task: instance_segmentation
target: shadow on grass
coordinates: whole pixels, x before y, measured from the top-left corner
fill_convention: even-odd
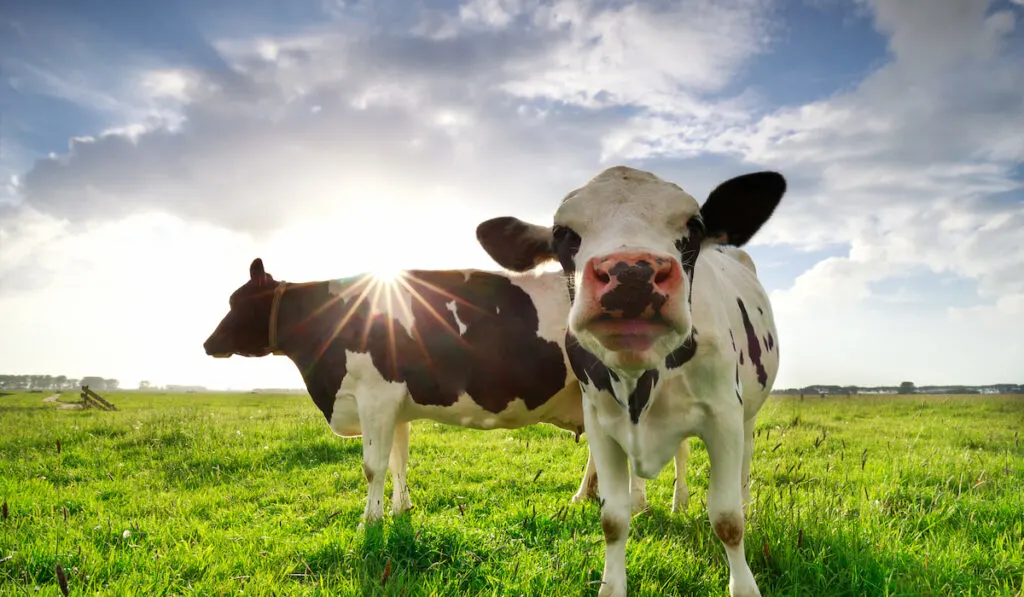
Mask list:
[[[477,565],[486,562],[490,556],[481,549],[474,551],[470,541],[454,529],[415,528],[409,515],[403,515],[390,521],[365,526],[349,543],[331,542],[310,553],[304,555],[291,576],[300,582],[316,584],[322,579],[331,585],[346,581],[359,587],[361,594],[420,594],[419,586],[425,578],[433,575],[446,577],[446,584],[458,580],[458,586],[445,586],[456,595],[474,585]],[[453,573],[458,575],[458,579],[452,578]]]

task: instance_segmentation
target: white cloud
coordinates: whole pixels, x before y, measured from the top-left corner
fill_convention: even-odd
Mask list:
[[[1013,348],[984,359],[1000,325],[1017,326],[1024,293],[1024,253],[1018,240],[1024,208],[999,196],[1020,189],[1018,169],[1024,158],[1024,74],[1005,47],[1018,17],[956,2],[881,2],[864,5],[891,40],[891,60],[851,88],[803,105],[768,111],[759,98],[733,86],[780,32],[768,0],[628,4],[579,0],[473,0],[454,12],[426,11],[371,29],[366,18],[339,6],[331,25],[280,36],[233,37],[209,42],[225,64],[207,71],[137,60],[116,85],[87,86],[88,78],[54,82],[55,75],[22,69],[19,84],[116,114],[90,137],[73,140],[68,151],[28,169],[22,161],[2,173],[24,205],[0,213],[0,313],[32,312],[15,323],[21,338],[47,331],[93,338],[109,327],[119,369],[103,375],[139,374],[154,381],[214,383],[224,370],[256,376],[271,365],[210,362],[198,348],[254,256],[262,256],[275,277],[296,280],[343,275],[376,266],[491,266],[472,236],[477,221],[506,213],[546,223],[559,197],[611,162],[640,163],[696,192],[744,170],[770,166],[787,174],[791,191],[755,245],[779,243],[802,249],[847,245],[849,254],[822,260],[774,296],[785,354],[780,386],[828,380],[893,384],[900,352],[924,354],[904,364],[919,382],[962,382],[965,370],[988,382],[1010,367]],[[974,280],[985,305],[936,311],[942,297],[926,297],[928,313],[912,313],[923,297],[912,288],[881,294],[875,285],[924,270]],[[50,357],[56,368],[104,368],[78,338],[49,357],[37,346],[7,366],[27,368]],[[989,330],[959,341],[980,356],[966,369],[954,350],[931,359],[923,352],[973,328]],[[82,305],[66,306],[85,278],[104,282]],[[297,384],[288,364],[271,375],[254,385]],[[76,316],[74,323],[56,326],[46,313]],[[125,312],[141,322],[120,330]]]
[[[783,378],[870,380],[893,384],[884,352],[903,367],[909,347],[945,346],[956,337],[963,349],[928,353],[918,361],[917,378],[938,379],[940,371],[976,372],[978,381],[1008,370],[1021,351],[1008,346],[985,347],[986,340],[965,340],[984,321],[984,339],[1012,337],[995,330],[1020,330],[1018,312],[1024,296],[1024,246],[1020,234],[1024,220],[1024,202],[999,200],[1000,195],[1023,190],[1019,170],[1024,154],[1024,69],[1020,69],[1019,52],[1007,50],[1007,36],[1015,31],[1017,18],[1010,10],[991,12],[986,2],[881,1],[869,3],[878,28],[889,36],[893,58],[850,91],[756,117],[754,111],[736,110],[730,118],[700,119],[698,128],[686,119],[640,114],[633,124],[604,137],[605,146],[619,156],[642,158],[693,155],[708,151],[735,155],[754,166],[778,168],[789,176],[791,189],[776,216],[755,240],[755,245],[777,242],[819,247],[831,243],[849,245],[849,255],[822,260],[796,279],[792,288],[772,294],[782,327],[779,335],[806,348],[825,341],[843,358],[825,358],[806,351],[795,358],[811,359],[809,365],[784,365]],[[893,298],[871,289],[878,282],[910,275],[923,267],[933,272],[954,274],[977,282],[979,297],[995,304],[925,316],[881,316],[876,309]],[[962,358],[968,350],[998,353],[992,360],[978,359],[966,370]],[[867,353],[879,366],[872,371],[854,369]],[[941,295],[915,305],[942,304]],[[892,339],[880,350],[878,333]]]
[[[523,63],[502,87],[514,94],[529,98],[543,98],[587,106],[620,105],[640,106],[658,112],[693,114],[698,94],[718,91],[731,81],[746,61],[766,47],[769,27],[767,3],[754,0],[735,0],[714,3],[687,1],[661,5],[635,3],[597,8],[591,4],[569,1],[532,7],[534,24],[555,30],[568,29],[569,35],[555,45],[544,58]]]

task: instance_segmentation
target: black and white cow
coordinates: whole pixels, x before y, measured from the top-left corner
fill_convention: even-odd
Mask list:
[[[484,249],[504,268],[521,272],[555,259],[562,265],[572,298],[566,343],[571,366],[583,385],[585,430],[601,486],[603,528],[606,544],[606,559],[600,596],[626,595],[625,547],[630,523],[629,473],[652,479],[692,436],[699,436],[707,446],[711,467],[707,505],[709,518],[726,551],[730,572],[729,590],[733,597],[760,595],[744,553],[744,504],[749,501],[749,471],[755,417],[770,393],[778,368],[777,334],[769,301],[748,254],[739,248],[769,219],[786,190],[785,178],[775,172],[760,172],[737,177],[720,184],[702,205],[676,185],[647,172],[621,166],[607,169],[563,199],[551,228],[529,224],[512,217],[495,218],[478,225],[477,236]]]
[[[336,435],[363,436],[363,469],[369,485],[364,520],[368,522],[382,518],[385,474],[390,467],[393,482],[392,511],[396,515],[412,508],[406,479],[410,421],[424,419],[477,429],[514,428],[545,422],[578,434],[584,429],[580,387],[563,353],[569,298],[560,273],[513,275],[472,270],[407,271],[388,283],[370,276],[302,283],[275,281],[258,258],[250,266],[250,280],[233,292],[229,301],[230,310],[204,344],[206,353],[215,357],[285,355],[297,365],[310,395]],[[591,457],[574,502],[594,496],[598,483]],[[634,477],[633,502],[636,509],[645,507],[645,480]]]

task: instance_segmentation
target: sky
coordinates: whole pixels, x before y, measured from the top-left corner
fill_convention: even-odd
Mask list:
[[[773,169],[786,175],[790,188],[772,219],[748,245],[776,313],[781,362],[776,388],[831,383],[864,385],[1021,383],[1024,369],[1024,0],[682,0],[629,3],[615,0],[167,0],[6,0],[0,27],[0,373],[116,377],[123,384],[202,384],[211,388],[302,387],[298,370],[284,357],[212,359],[201,345],[226,311],[228,295],[247,280],[250,260],[260,256],[275,279],[303,282],[394,268],[497,268],[475,241],[475,224],[501,214],[549,224],[562,196],[609,166],[623,164],[651,171],[703,200],[718,182],[754,170]]]

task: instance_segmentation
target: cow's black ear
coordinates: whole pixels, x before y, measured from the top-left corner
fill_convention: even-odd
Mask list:
[[[254,284],[258,287],[274,285],[275,281],[273,277],[265,271],[263,263],[260,258],[256,258],[250,265],[250,283]]]
[[[261,258],[257,258],[252,261],[250,268],[250,280],[260,280],[265,276],[265,272],[264,265]]]
[[[722,183],[712,191],[702,207],[701,212],[708,238],[722,237],[723,242],[737,246],[741,246],[748,242],[771,216],[786,191],[787,186],[785,178],[781,174],[771,171],[763,171],[738,176]]]
[[[550,228],[527,223],[513,217],[499,217],[485,221],[478,225],[476,232],[477,239],[486,252],[501,266],[511,271],[522,272],[528,271],[547,261],[553,260],[555,256],[552,246],[552,233]]]

